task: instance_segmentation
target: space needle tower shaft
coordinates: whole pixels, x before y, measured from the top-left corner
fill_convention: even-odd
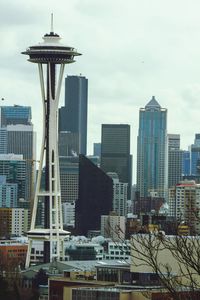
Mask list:
[[[44,249],[44,263],[51,262],[55,260],[64,260],[64,248],[63,244],[65,239],[69,232],[63,230],[61,198],[58,147],[58,106],[61,87],[65,64],[74,63],[74,57],[80,55],[73,47],[65,46],[60,43],[61,37],[53,31],[53,17],[52,15],[51,30],[50,34],[45,34],[42,42],[37,45],[30,47],[22,53],[29,56],[28,61],[38,64],[41,91],[43,107],[43,134],[39,168],[37,180],[32,214],[31,227],[28,233],[29,241],[26,264],[27,268],[30,263],[31,250],[33,241],[38,240],[43,241]],[[43,203],[44,211],[44,225],[39,228],[36,225],[36,220],[38,203]],[[44,185],[42,188],[42,176],[44,176]]]

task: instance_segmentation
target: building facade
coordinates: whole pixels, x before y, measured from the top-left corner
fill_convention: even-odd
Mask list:
[[[145,107],[140,109],[139,118],[139,127],[137,149],[137,188],[139,192],[141,197],[147,197],[151,191],[157,192],[158,197],[166,198],[167,188],[167,111],[165,108],[161,108],[160,104],[156,100],[154,96],[152,98]]]
[[[77,135],[78,143],[78,148],[77,154],[82,154],[86,155],[87,151],[87,114],[88,92],[88,79],[83,76],[68,76],[65,80],[65,106],[59,109],[59,132],[64,131],[70,132]],[[68,147],[68,142],[69,141],[65,140],[66,144],[66,147]],[[59,143],[63,143],[61,140]]]
[[[7,154],[3,154],[1,155],[0,156],[0,175],[5,177],[5,179],[1,187],[2,189],[2,204],[4,203],[8,207],[23,207],[24,204],[28,202],[27,193],[27,174],[26,172],[27,164],[22,155]],[[7,191],[5,195],[5,193],[6,189]],[[10,195],[9,197],[9,193],[11,193]]]
[[[112,179],[110,177],[83,155],[79,155],[79,192],[78,199],[76,202],[76,226],[76,233],[79,235],[87,235],[89,230],[100,230],[101,222],[101,215],[108,215],[112,209],[113,189]]]
[[[79,137],[78,133],[74,132],[63,131],[59,132],[59,156],[77,156],[79,152]]]
[[[186,150],[183,150],[182,157],[182,176],[189,176],[190,174],[190,151]]]
[[[33,188],[35,179],[35,175],[36,145],[36,134],[33,130],[32,120],[31,107],[27,106],[13,105],[15,106],[1,106],[0,109],[0,154],[7,154],[14,153],[12,154],[22,155],[24,160],[26,161],[26,177],[25,192],[25,196],[21,197],[25,200],[24,204],[24,208],[30,207],[30,203],[32,199],[33,195]]]
[[[26,178],[27,182],[26,187],[26,199],[28,205],[30,205],[30,203],[32,196],[33,183],[35,180],[35,173],[36,165],[35,167],[36,157],[36,136],[32,125],[25,125],[19,124],[17,125],[7,125],[7,149],[8,153],[20,154],[23,155],[23,158],[26,162]],[[27,206],[24,208],[28,208]]]
[[[60,172],[61,196],[62,203],[69,202],[75,202],[78,198],[79,178],[79,157],[66,157],[62,156],[59,160]]]
[[[119,216],[123,216],[126,217],[127,213],[127,191],[128,185],[129,184],[120,182],[117,174],[115,173],[108,172],[107,175],[111,177],[113,181],[113,209],[111,209],[119,215]]]
[[[18,203],[18,185],[15,183],[7,183],[6,180],[6,176],[4,175],[0,175],[0,207],[6,207],[10,208],[13,207],[17,207]]]
[[[20,124],[29,125],[33,124],[31,122],[32,116],[31,111],[31,107],[25,106],[16,105],[12,106],[1,106],[0,109],[0,121],[1,127],[5,127],[8,125],[15,125]]]
[[[183,151],[181,150],[180,149],[180,135],[178,134],[168,134],[168,188],[172,187],[178,183],[182,178]]]
[[[124,216],[120,216],[114,213],[110,213],[109,215],[102,215],[101,218],[101,235],[106,238],[110,238],[113,240],[111,241],[117,242],[124,241],[125,239],[125,222],[126,220]]]
[[[130,154],[130,125],[124,124],[102,124],[101,141],[101,169],[105,172],[114,172],[118,175],[120,182],[128,183],[128,199],[132,198],[131,197],[132,173],[132,158]]]
[[[199,234],[200,232],[200,226],[199,221],[198,212],[200,209],[200,184],[196,184],[195,181],[189,180],[183,180],[185,181],[180,181],[176,186],[170,189],[169,194],[169,214],[172,216],[176,217],[176,218],[179,223],[183,223],[189,226],[190,232],[192,234]]]
[[[0,208],[0,237],[3,238],[14,236],[20,236],[26,233],[28,229],[28,211],[27,209],[19,208]]]
[[[190,175],[200,175],[200,134],[198,133],[199,134],[195,134],[195,136],[194,145],[193,143],[190,147]]]
[[[68,202],[62,203],[63,222],[64,226],[65,225],[69,228],[74,228],[75,226],[75,201],[73,202]]]

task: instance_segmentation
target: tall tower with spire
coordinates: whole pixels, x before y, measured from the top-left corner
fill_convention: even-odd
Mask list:
[[[29,47],[26,51],[21,53],[29,56],[28,61],[38,64],[41,89],[43,108],[43,137],[40,158],[40,162],[37,180],[30,231],[28,232],[29,244],[26,263],[26,267],[28,267],[30,263],[30,259],[32,243],[35,240],[41,240],[44,244],[44,263],[51,262],[55,260],[64,260],[64,249],[63,245],[65,237],[70,233],[63,230],[63,226],[61,206],[61,198],[58,155],[58,105],[63,75],[65,64],[73,63],[75,56],[80,55],[73,47],[67,46],[60,43],[61,38],[58,34],[54,33],[53,26],[53,17],[52,15],[51,30],[50,34],[45,34],[42,42],[37,45]],[[45,210],[45,217],[44,228],[36,228],[36,218],[38,203],[43,201]],[[41,182],[43,167],[45,171],[45,189],[42,191]]]
[[[165,108],[161,108],[160,104],[157,101],[154,96],[150,100],[145,107],[140,109],[139,118],[139,129],[137,143],[137,189],[140,193],[140,197],[146,197],[150,196],[152,191],[157,197],[166,198],[167,186],[167,111]]]

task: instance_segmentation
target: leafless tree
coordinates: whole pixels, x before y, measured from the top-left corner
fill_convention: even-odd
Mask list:
[[[200,299],[200,236],[190,236],[176,235],[170,236],[166,235],[161,231],[158,232],[150,233],[139,233],[132,235],[130,243],[131,251],[131,267],[133,272],[147,272],[156,274],[159,282],[169,297],[165,299],[182,300],[195,300]],[[114,231],[117,233],[119,238],[117,244],[120,242],[125,244],[125,240],[121,239],[120,228],[112,228],[110,223],[109,232]]]
[[[131,256],[133,269],[143,271],[149,270],[157,275],[161,284],[169,293],[174,300],[186,300],[193,299],[191,300],[199,299],[200,295],[197,293],[200,288],[200,241],[198,237],[174,236],[165,236],[162,232],[155,234],[137,234],[132,236],[131,243]]]

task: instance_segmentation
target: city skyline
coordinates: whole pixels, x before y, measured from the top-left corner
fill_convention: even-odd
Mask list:
[[[154,95],[155,95],[162,107],[168,108],[168,133],[181,134],[181,148],[186,149],[193,141],[194,134],[199,131],[196,125],[198,121],[198,98],[200,93],[199,72],[197,61],[200,50],[200,43],[198,39],[200,26],[198,14],[200,4],[196,0],[191,7],[186,1],[169,1],[164,4],[154,0],[149,3],[143,0],[138,3],[128,0],[125,7],[121,0],[117,3],[113,1],[94,1],[89,0],[83,3],[77,0],[67,4],[67,10],[63,9],[65,2],[61,1],[56,5],[51,1],[44,1],[38,4],[33,1],[29,1],[29,6],[23,1],[10,2],[1,1],[1,35],[2,39],[1,58],[1,91],[2,105],[30,105],[33,110],[33,123],[38,134],[38,145],[41,139],[40,124],[42,107],[37,105],[40,94],[36,76],[32,66],[24,63],[20,53],[30,41],[37,43],[38,36],[49,31],[50,23],[50,13],[54,11],[54,29],[65,37],[63,42],[70,45],[72,41],[76,47],[83,49],[83,58],[80,64],[69,68],[64,76],[81,74],[89,79],[89,95],[88,104],[89,108],[88,131],[88,153],[92,153],[92,143],[100,141],[101,124],[108,123],[123,123],[131,125],[131,152],[133,156],[133,165],[136,165],[136,141],[140,108]],[[64,90],[61,96],[60,107],[64,102]],[[134,171],[133,181],[135,181],[135,169]]]

